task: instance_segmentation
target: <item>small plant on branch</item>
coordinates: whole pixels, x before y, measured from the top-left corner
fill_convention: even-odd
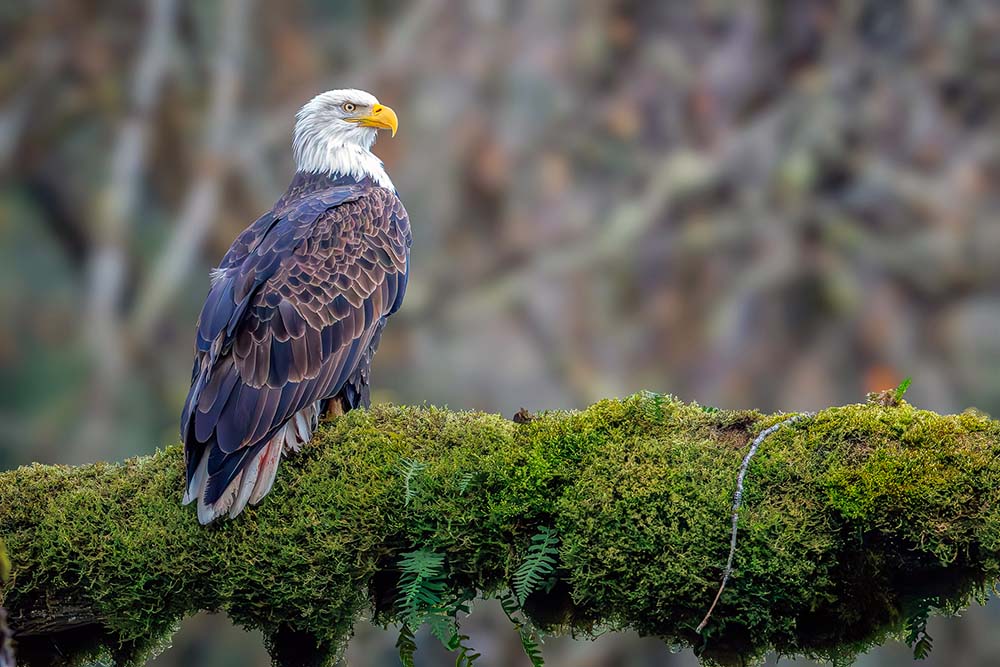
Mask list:
[[[513,580],[513,588],[519,604],[523,605],[528,596],[533,592],[549,582],[557,567],[558,547],[558,537],[553,529],[543,526],[532,538],[527,554],[524,560],[514,573]]]

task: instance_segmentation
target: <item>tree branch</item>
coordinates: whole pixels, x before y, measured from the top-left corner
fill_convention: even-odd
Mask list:
[[[736,478],[752,440],[788,416],[717,410],[646,392],[620,401],[603,401],[580,413],[548,413],[518,424],[495,415],[387,406],[352,412],[321,428],[306,451],[284,462],[272,494],[238,519],[203,529],[189,507],[180,507],[183,461],[178,446],[119,464],[74,467],[35,465],[0,474],[0,535],[14,561],[13,576],[2,592],[23,664],[59,664],[86,651],[103,651],[126,665],[167,640],[179,620],[200,610],[225,610],[239,625],[262,630],[278,665],[329,665],[363,613],[384,625],[420,617],[398,589],[405,555],[423,568],[435,603],[422,614],[438,623],[473,597],[496,595],[526,619],[517,631],[593,633],[627,628],[695,649],[708,659],[732,665],[766,652],[844,657],[900,633],[907,618],[931,607],[950,612],[985,594],[1000,569],[1000,424],[973,410],[953,417],[875,402],[829,409],[773,432],[761,445],[746,472],[733,574],[701,636],[695,631],[715,593],[727,559]],[[559,537],[556,569],[524,574],[539,533]],[[520,613],[509,594],[515,572],[532,586]]]

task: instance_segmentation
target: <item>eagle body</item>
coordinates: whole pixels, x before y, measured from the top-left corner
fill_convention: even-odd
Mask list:
[[[211,287],[199,318],[191,386],[181,417],[187,476],[185,503],[197,501],[199,521],[206,524],[224,515],[235,517],[249,504],[259,503],[272,487],[281,458],[308,442],[321,414],[328,409],[337,413],[369,404],[369,369],[387,318],[400,308],[406,288],[411,234],[405,209],[377,159],[368,170],[351,168],[357,161],[352,154],[346,161],[338,144],[332,146],[329,169],[298,171],[283,196],[236,239],[213,274]],[[333,91],[362,99],[360,91]]]

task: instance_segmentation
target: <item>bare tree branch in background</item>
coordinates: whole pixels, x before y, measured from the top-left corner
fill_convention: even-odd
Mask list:
[[[151,117],[161,93],[169,66],[177,8],[175,0],[150,0],[147,7],[147,26],[133,78],[127,118],[119,134],[111,156],[109,180],[97,199],[95,240],[88,268],[86,296],[87,300],[83,316],[87,340],[93,352],[94,376],[87,419],[80,432],[82,450],[86,455],[108,437],[115,389],[124,374],[127,362],[120,324],[120,307],[125,285],[130,225],[135,211],[140,181],[149,147]]]
[[[172,237],[158,260],[137,302],[137,306],[129,328],[132,341],[147,340],[173,297],[181,286],[215,220],[222,186],[228,167],[228,158],[236,119],[252,0],[225,0],[219,20],[221,37],[210,88],[212,96],[202,144],[203,152],[198,161],[190,187]]]

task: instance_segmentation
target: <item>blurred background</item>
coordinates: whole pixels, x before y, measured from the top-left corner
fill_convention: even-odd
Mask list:
[[[719,407],[803,410],[856,401],[912,375],[911,403],[945,413],[971,406],[1000,415],[1000,4],[990,0],[614,2],[606,0],[341,1],[7,0],[0,13],[0,469],[35,461],[70,464],[142,454],[176,441],[178,415],[189,384],[193,329],[214,266],[238,232],[273,204],[292,176],[290,136],[295,110],[316,92],[339,87],[367,88],[399,113],[400,133],[376,145],[410,213],[414,234],[410,293],[385,333],[374,367],[374,400],[498,411],[574,408],[648,387]],[[261,642],[216,615],[189,619],[154,667],[267,665]],[[695,665],[691,651],[674,654],[656,640],[609,634],[595,642],[549,639],[544,650],[551,667]],[[936,647],[926,665],[984,666],[1000,664],[1000,604],[931,624]],[[490,605],[481,604],[464,624],[486,667],[527,665],[513,632]],[[347,662],[358,667],[395,666],[394,634],[361,625]],[[861,658],[860,665],[905,665],[913,661],[907,647],[894,643]],[[444,665],[447,657],[424,636],[417,664]]]

